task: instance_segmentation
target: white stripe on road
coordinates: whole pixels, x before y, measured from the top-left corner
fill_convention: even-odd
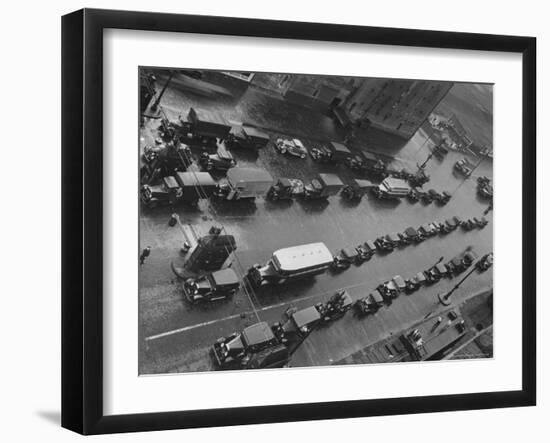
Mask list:
[[[145,338],[146,341],[150,341],[162,338],[206,326],[238,318],[242,316],[247,316],[256,312],[252,311],[247,311],[242,313],[231,315],[220,319],[216,319],[209,321],[176,329],[150,336]],[[327,291],[321,293],[294,299],[276,304],[267,306],[259,309],[256,311],[260,312],[293,304],[333,292],[334,291]],[[367,283],[359,283],[361,284],[352,285],[337,289],[339,290],[350,289],[367,285]],[[257,316],[258,320],[259,316]]]

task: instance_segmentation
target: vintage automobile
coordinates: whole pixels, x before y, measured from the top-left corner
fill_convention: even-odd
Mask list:
[[[373,188],[373,192],[375,196],[381,199],[400,199],[408,196],[411,188],[407,182],[401,179],[395,178],[385,178],[382,182],[378,187]]]
[[[493,264],[493,254],[492,252],[483,256],[476,264],[476,268],[481,272],[483,272],[489,269]]]
[[[418,243],[422,242],[425,238],[425,236],[417,230],[412,227],[408,227],[401,235],[402,236],[410,243],[413,242]]]
[[[465,158],[462,159],[457,161],[454,166],[454,169],[461,174],[467,177],[469,177],[471,174],[473,170],[473,165]]]
[[[368,251],[368,253],[372,256],[376,254],[377,252],[377,247],[374,242],[375,241],[369,240],[363,243],[363,245],[364,249]]]
[[[472,218],[474,219],[472,219],[475,224],[477,228],[482,229],[488,224],[488,220],[484,217],[479,218],[475,217]]]
[[[229,147],[234,148],[240,148],[257,150],[265,147],[270,141],[269,135],[256,128],[245,126],[236,126],[232,128],[226,141]]]
[[[364,167],[364,161],[361,155],[357,154],[356,154],[351,157],[347,159],[346,164],[350,169],[358,171],[362,171]]]
[[[450,277],[451,273],[449,269],[444,263],[439,263],[434,266],[426,271],[424,273],[428,282],[436,282],[445,277]]]
[[[384,299],[378,290],[376,290],[366,296],[359,299],[354,303],[354,307],[359,314],[365,315],[377,312],[384,304]]]
[[[394,232],[393,233],[386,235],[386,237],[387,241],[391,243],[394,248],[400,245],[404,245],[406,243],[403,243],[399,234],[400,233]]]
[[[417,290],[426,283],[426,276],[424,272],[418,272],[414,277],[410,278],[405,281],[406,287],[405,292],[410,293],[414,292]]]
[[[448,154],[448,149],[444,146],[441,144],[436,146],[432,149],[433,154],[437,157],[437,158],[442,159]]]
[[[419,169],[416,173],[410,175],[407,179],[410,185],[414,187],[421,187],[426,183],[430,181],[430,177],[423,169]]]
[[[282,367],[287,364],[290,357],[287,347],[278,340],[273,331],[266,322],[260,322],[247,327],[240,332],[235,332],[226,337],[219,338],[213,345],[212,350],[216,366],[222,369],[245,369],[268,368]]]
[[[316,199],[326,199],[331,196],[338,194],[344,185],[343,183],[337,175],[333,174],[321,173],[317,178],[312,180],[311,183],[304,188],[304,198],[309,200]]]
[[[472,220],[474,219],[466,219],[468,220],[464,220],[461,224],[461,228],[466,231],[470,231],[477,227],[476,223]]]
[[[372,251],[366,248],[364,244],[361,244],[355,247],[358,254],[358,259],[357,259],[359,263],[362,263],[369,260],[373,256]]]
[[[240,285],[239,278],[233,269],[228,268],[221,270],[206,274],[196,278],[188,278],[182,285],[184,295],[187,300],[191,302],[210,302],[218,300],[227,299],[233,296],[239,288]]]
[[[443,223],[443,232],[447,233],[455,230],[460,226],[462,222],[460,218],[456,216],[453,217],[448,219]]]
[[[451,273],[456,274],[454,275],[459,274],[463,272],[466,268],[460,256],[457,256],[452,259],[446,264]]]
[[[463,263],[466,267],[467,268],[472,265],[477,258],[477,254],[472,250],[470,249],[463,253],[461,257]]]
[[[299,139],[287,139],[279,138],[275,141],[274,145],[278,152],[282,154],[287,154],[298,157],[302,159],[305,159],[307,155],[307,150],[303,144]]]
[[[395,247],[392,242],[387,239],[386,236],[381,236],[374,241],[374,243],[378,251],[385,252],[389,252],[393,251]]]
[[[219,144],[217,150],[216,154],[210,154],[207,152],[202,152],[199,158],[199,163],[203,170],[210,172],[227,172],[231,168],[235,167],[237,163],[232,154],[227,150],[223,144]]]
[[[367,180],[357,179],[353,179],[352,183],[343,187],[341,193],[342,197],[348,200],[355,201],[360,201],[365,194],[370,190],[376,186],[371,182]]]
[[[419,191],[415,188],[411,188],[407,196],[407,197],[410,202],[414,203],[418,202],[420,198]]]
[[[487,184],[482,186],[478,186],[478,187],[477,191],[479,196],[485,199],[490,200],[492,199],[494,194],[493,187],[491,184]]]
[[[329,163],[332,157],[332,153],[329,148],[328,148],[323,144],[318,144],[311,147],[309,153],[313,160],[322,163]]]
[[[332,268],[336,270],[344,270],[349,268],[353,262],[355,264],[360,264],[361,262],[357,249],[353,248],[343,248],[334,258]]]
[[[431,237],[437,234],[437,231],[435,227],[432,223],[427,223],[419,227],[418,232],[422,235],[426,237]]]
[[[351,152],[344,144],[336,142],[329,142],[327,146],[331,154],[330,162],[335,164],[340,163],[345,163],[349,161],[353,156]]]
[[[321,317],[321,322],[326,324],[344,316],[346,312],[352,308],[353,304],[352,298],[346,290],[340,290],[333,295],[326,303],[319,303],[315,305]]]
[[[449,202],[452,197],[452,195],[447,191],[442,191],[439,195],[438,199],[436,200],[439,205],[443,206],[445,205]]]
[[[405,290],[406,286],[404,279],[399,275],[398,275],[387,281],[378,286],[377,289],[382,295],[386,299],[393,299],[398,297],[400,293]]]
[[[431,190],[429,191],[418,191],[418,194],[421,202],[425,204],[430,204],[433,202],[434,198],[433,194],[430,191],[437,192],[433,190]]]
[[[367,151],[362,151],[358,154],[362,161],[361,160],[360,172],[367,174],[372,175],[380,179],[385,179],[389,175],[387,171],[387,166],[385,162],[380,159],[372,153]]]
[[[282,200],[292,200],[304,194],[304,185],[302,181],[298,179],[280,178],[275,184],[271,186],[267,193],[266,198],[273,201]]]

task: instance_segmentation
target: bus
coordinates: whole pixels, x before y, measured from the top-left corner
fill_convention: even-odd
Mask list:
[[[274,252],[270,260],[263,266],[257,264],[248,270],[247,275],[249,282],[255,287],[267,284],[282,284],[292,280],[300,279],[314,276],[325,272],[333,262],[333,255],[324,243],[319,242],[280,249]]]

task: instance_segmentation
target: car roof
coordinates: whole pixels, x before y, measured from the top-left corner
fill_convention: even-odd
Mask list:
[[[246,328],[242,331],[242,335],[247,346],[252,346],[266,342],[274,339],[274,335],[272,331],[267,322],[261,322],[250,326]]]
[[[296,312],[292,316],[297,327],[300,328],[307,325],[320,320],[320,315],[318,310],[313,306],[309,307]]]
[[[227,268],[218,271],[212,272],[211,276],[216,285],[221,285],[219,286],[238,284],[239,282],[239,278],[235,272],[232,268]]]

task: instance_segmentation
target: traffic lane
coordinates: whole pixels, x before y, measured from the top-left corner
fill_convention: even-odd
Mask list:
[[[328,365],[344,358],[363,348],[393,335],[398,336],[399,332],[410,327],[427,316],[434,317],[440,312],[449,308],[438,304],[437,294],[447,292],[456,283],[456,279],[442,281],[410,295],[403,294],[373,315],[359,316],[353,311],[347,313],[344,317],[315,330],[294,355],[291,363],[291,367]],[[245,315],[219,319],[208,324],[199,325],[142,341],[140,374],[165,373],[187,371],[206,371],[215,369],[209,352],[214,342],[219,338],[241,330],[257,321],[253,313],[249,312]],[[490,272],[482,273],[475,272],[454,295],[452,301],[455,307],[479,291],[491,288]],[[316,300],[304,296],[287,303],[261,308],[259,312],[262,321],[266,321],[270,324],[280,321],[286,309],[291,306],[301,309],[315,304]],[[352,288],[348,290],[352,298],[356,300],[364,295],[363,291]]]
[[[312,279],[279,286],[274,285],[255,291],[254,302],[260,319],[265,320],[270,308],[274,306],[282,311],[284,306],[299,302],[307,306],[326,301],[331,294],[342,288],[347,288],[354,298],[359,298],[373,291],[377,285],[399,274],[405,278],[412,277],[418,272],[429,268],[442,256],[447,260],[462,252],[473,243],[480,254],[490,249],[491,235],[483,235],[485,231],[473,231],[468,233],[454,232],[444,237],[429,239],[419,245],[411,245],[384,256],[376,256],[360,266],[352,266],[347,270],[338,274],[327,273]],[[167,315],[160,321],[151,322],[162,326],[162,330],[158,328],[154,333],[164,333],[199,324],[197,314],[200,313],[202,322],[213,322],[203,326],[207,329],[213,324],[220,325],[228,315],[238,316],[241,307],[243,312],[254,313],[244,305],[238,306],[231,302],[210,305],[206,308],[189,309],[177,296],[175,306],[167,303]],[[492,285],[492,274],[488,272],[477,276],[473,276],[463,285],[464,291],[475,292],[477,287]],[[157,309],[158,300],[152,298],[150,307],[143,304],[144,308]],[[443,286],[446,281],[438,285]]]
[[[335,254],[342,247],[351,246],[393,231],[401,232],[409,225],[416,226],[434,220],[443,220],[457,213],[463,214],[454,207],[460,200],[455,200],[445,207],[414,205],[404,202],[392,208],[387,218],[378,206],[375,210],[368,210],[367,200],[356,208],[347,208],[337,197],[313,216],[297,202],[279,211],[265,210],[266,202],[247,203],[257,215],[226,215],[195,225],[199,231],[206,232],[212,224],[222,223],[227,232],[235,236],[237,244],[233,269],[242,277],[249,267],[257,263],[265,263],[274,251],[283,247],[311,242],[324,241]],[[178,260],[178,239],[173,240],[167,233],[178,233],[177,228],[168,228],[166,224],[159,221],[159,225],[152,225],[152,235],[156,234],[156,240],[166,239],[165,250],[167,259],[156,268],[142,267],[140,275],[147,281],[147,272],[152,271],[150,283],[143,283],[157,288],[150,291],[143,291],[141,296],[143,318],[148,320],[145,327],[150,335],[168,328],[207,321],[247,306],[247,294],[239,293],[234,300],[235,309],[230,309],[224,304],[216,305],[216,309],[198,310],[189,311],[181,297],[174,296],[169,284],[163,288],[163,284],[175,279],[170,270],[170,259]],[[432,261],[443,255],[447,260],[453,257],[448,252],[459,253],[467,246],[474,245],[480,254],[491,250],[492,235],[490,225],[482,231],[463,232],[459,230],[447,236],[439,236],[428,239],[420,245],[411,245],[386,256],[380,254],[359,268],[377,269],[381,262],[386,266],[373,274],[380,279],[399,273],[414,275],[417,271],[406,268],[408,263],[427,256]],[[278,301],[302,294],[323,293],[345,285],[354,273],[353,268],[348,271],[338,274],[322,276],[312,281],[297,282],[285,288],[267,287],[258,291],[253,299],[261,306],[265,305],[264,300]],[[236,208],[232,202],[228,202],[228,212],[238,214],[243,213],[242,207]],[[352,284],[362,283],[359,278],[353,278]],[[384,204],[374,200],[373,205]],[[181,213],[184,220],[187,214]]]

